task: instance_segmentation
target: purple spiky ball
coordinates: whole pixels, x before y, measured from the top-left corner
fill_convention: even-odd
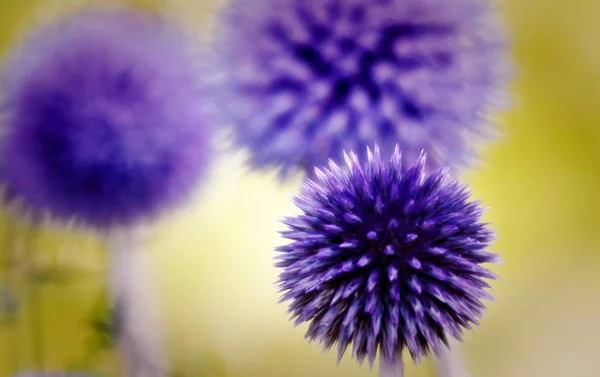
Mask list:
[[[219,66],[223,75],[222,106],[232,123],[237,144],[250,150],[250,164],[257,168],[276,167],[285,175],[290,169],[299,168],[311,174],[314,166],[324,166],[330,158],[341,162],[343,150],[355,150],[360,159],[364,157],[364,146],[378,143],[384,154],[391,154],[397,142],[407,159],[416,159],[422,149],[428,152],[428,169],[447,164],[453,169],[469,166],[477,161],[479,142],[496,134],[488,113],[502,91],[509,72],[504,33],[490,0],[230,0],[220,23]]]
[[[210,126],[201,108],[207,94],[201,90],[193,45],[182,32],[159,16],[120,7],[94,7],[79,11],[32,31],[10,54],[3,67],[0,89],[1,102],[0,177],[6,192],[6,201],[18,201],[33,215],[47,214],[59,220],[77,220],[82,224],[100,228],[127,225],[153,217],[188,198],[205,175],[210,155]]]
[[[373,155],[369,149],[362,163],[353,151],[346,157],[347,169],[342,169],[332,160],[324,170],[316,169],[315,180],[306,180],[303,192],[295,201],[302,214],[284,220],[287,229],[281,233],[291,242],[278,248],[279,285],[283,293],[282,301],[289,301],[289,310],[297,324],[309,322],[307,338],[321,342],[326,350],[337,344],[339,359],[351,343],[353,356],[362,363],[366,357],[372,365],[378,351],[386,360],[393,360],[406,348],[415,360],[433,353],[438,354],[450,336],[461,339],[463,329],[477,323],[484,309],[483,299],[490,299],[488,280],[496,276],[481,264],[496,261],[498,257],[487,250],[494,234],[481,219],[482,207],[476,202],[470,201],[468,188],[449,177],[447,168],[440,167],[429,174],[424,172],[427,157],[423,154],[411,165],[403,167],[400,152],[396,149],[388,162],[381,159],[379,148],[375,147]]]

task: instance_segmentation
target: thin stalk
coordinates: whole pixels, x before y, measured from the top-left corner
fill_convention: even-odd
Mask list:
[[[167,377],[167,368],[157,316],[157,311],[149,278],[143,248],[142,234],[134,231],[122,231],[111,234],[110,239],[110,249],[111,260],[109,277],[116,317],[117,329],[117,344],[121,357],[126,377]]]
[[[437,368],[439,377],[470,377],[462,353],[460,350],[460,344],[456,343],[448,347],[443,347],[441,354],[437,359]]]
[[[379,377],[404,377],[404,365],[403,360],[401,354],[393,360],[388,360],[384,357],[380,357]]]
[[[19,337],[17,333],[19,310],[20,301],[17,292],[18,288],[17,279],[15,278],[16,262],[15,250],[17,246],[17,238],[15,237],[16,229],[15,225],[11,219],[3,219],[3,240],[1,254],[2,252],[2,269],[3,277],[2,281],[6,302],[3,304],[8,305],[2,313],[6,328],[2,330],[9,333],[6,337],[7,346],[6,349],[6,358],[8,361],[8,369],[11,374],[16,372],[20,363],[18,352],[19,348]]]
[[[39,279],[38,278],[38,261],[36,257],[37,251],[37,246],[36,237],[38,233],[37,228],[33,225],[28,225],[25,235],[25,239],[23,243],[25,260],[27,266],[25,283],[29,306],[30,327],[32,344],[32,355],[35,368],[43,371],[45,367],[43,351],[43,317],[42,313],[43,309],[41,300]]]

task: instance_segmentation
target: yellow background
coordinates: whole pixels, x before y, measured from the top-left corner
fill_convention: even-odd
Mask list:
[[[512,37],[512,51],[517,69],[513,109],[500,117],[505,137],[485,151],[485,165],[463,177],[473,185],[474,195],[490,207],[486,217],[497,227],[499,239],[493,249],[502,255],[503,263],[496,269],[502,278],[493,285],[496,298],[478,330],[467,335],[465,350],[473,377],[598,377],[597,359],[600,354],[600,112],[600,49],[596,40],[600,32],[600,3],[596,0],[501,0],[500,4]],[[337,367],[334,354],[323,354],[317,345],[307,343],[303,338],[304,328],[291,328],[273,285],[276,273],[272,267],[273,247],[278,244],[278,218],[295,211],[289,199],[298,191],[299,179],[280,187],[272,174],[247,173],[242,167],[240,156],[222,156],[201,196],[191,207],[161,222],[148,251],[156,278],[170,353],[175,363],[189,370],[188,376],[282,376],[291,377],[376,375],[366,366],[359,367],[348,357]],[[56,368],[66,367],[81,350],[87,335],[79,319],[102,289],[105,259],[102,245],[90,235],[77,235],[64,230],[48,230],[37,236],[37,245],[46,253],[67,252],[74,259],[64,262],[84,271],[80,284],[46,288],[43,294],[44,347],[45,365]],[[4,51],[35,20],[66,9],[77,1],[0,0],[0,51]],[[206,0],[166,0],[166,10],[197,26],[210,19],[217,2]],[[0,377],[6,376],[6,357],[11,351],[10,334],[0,332]],[[433,368],[426,362],[418,367],[409,366],[407,376],[434,376]],[[102,355],[95,363],[111,365],[110,355]],[[136,1],[144,5],[158,2]],[[5,228],[12,223],[3,219]]]

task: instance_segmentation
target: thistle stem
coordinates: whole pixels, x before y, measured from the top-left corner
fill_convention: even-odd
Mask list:
[[[26,289],[29,306],[30,325],[32,348],[32,354],[34,365],[40,370],[44,370],[43,341],[43,330],[42,317],[43,309],[40,295],[41,283],[38,278],[37,263],[36,257],[37,251],[37,246],[35,241],[36,233],[35,226],[27,230],[24,246],[24,252],[27,258],[26,285]]]
[[[404,364],[401,355],[398,355],[395,359],[389,360],[383,357],[380,357],[380,364],[379,377],[404,377]]]
[[[8,370],[11,374],[16,372],[20,364],[19,356],[17,351],[20,347],[20,338],[15,329],[19,314],[18,282],[18,272],[16,250],[18,246],[18,239],[15,235],[17,230],[14,223],[9,219],[3,219],[3,235],[2,249],[0,253],[2,257],[2,265],[0,269],[3,275],[2,288],[5,291],[0,293],[6,296],[1,298],[6,302],[2,303],[7,306],[3,308],[0,318],[2,322],[0,326],[4,325],[7,327],[0,330],[7,332],[6,338],[6,345],[5,360],[7,360]]]
[[[154,302],[144,254],[142,245],[141,234],[134,231],[123,231],[112,233],[110,237],[111,251],[111,260],[109,276],[115,311],[117,327],[117,344],[122,360],[125,376],[130,377],[167,377],[166,359],[164,354],[157,316],[157,309]]]
[[[439,377],[468,377],[470,376],[467,370],[459,345],[457,343],[451,347],[443,347],[441,354],[437,359],[437,368]]]

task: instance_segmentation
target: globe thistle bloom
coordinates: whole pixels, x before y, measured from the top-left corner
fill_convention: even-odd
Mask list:
[[[18,46],[13,49],[4,67],[0,91],[3,95],[1,107],[0,176],[7,192],[7,201],[20,201],[33,215],[48,214],[57,219],[66,220],[77,219],[80,223],[102,228],[129,224],[157,214],[187,197],[205,173],[210,153],[209,128],[201,109],[204,93],[199,89],[193,51],[184,35],[154,15],[116,7],[86,9],[34,31]]]
[[[477,154],[474,141],[496,134],[486,111],[499,93],[508,76],[504,37],[490,0],[231,0],[221,22],[222,33],[218,41],[224,80],[222,106],[235,124],[234,134],[238,144],[248,148],[251,154],[250,163],[256,168],[276,166],[284,174],[295,166],[312,173],[313,166],[324,166],[330,158],[341,162],[343,150],[355,150],[361,160],[364,156],[364,146],[378,143],[384,154],[391,154],[397,142],[407,159],[416,159],[422,149],[428,152],[428,169],[444,164],[453,168],[471,165]]]
[[[352,354],[362,363],[366,357],[372,365],[378,349],[384,360],[396,360],[402,350],[407,349],[415,361],[432,353],[438,354],[450,335],[460,340],[463,329],[477,323],[484,309],[482,299],[491,299],[486,279],[494,279],[495,275],[480,264],[496,261],[496,255],[486,250],[494,234],[480,219],[483,210],[478,203],[469,201],[469,192],[465,186],[450,178],[446,168],[440,167],[429,174],[425,174],[426,157],[423,153],[413,164],[403,169],[401,155],[397,147],[388,162],[382,161],[377,145],[373,153],[367,148],[367,160],[362,165],[354,151],[345,157],[348,170],[341,169],[333,160],[325,170],[316,169],[315,180],[306,179],[303,193],[295,201],[303,214],[283,220],[288,229],[281,233],[292,242],[279,248],[277,267],[281,268],[279,284],[296,324],[310,322],[306,337],[318,341],[327,349],[337,343],[339,359],[352,342]]]

